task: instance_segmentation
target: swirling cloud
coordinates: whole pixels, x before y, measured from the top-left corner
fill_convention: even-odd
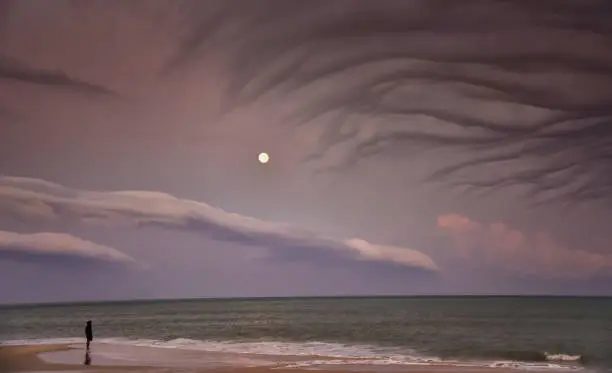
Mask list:
[[[228,110],[260,102],[267,97],[291,101],[298,107],[283,123],[298,125],[322,118],[330,119],[327,132],[307,161],[321,161],[334,149],[342,148],[344,153],[340,162],[320,162],[322,168],[336,171],[351,167],[364,158],[417,150],[455,149],[468,155],[432,174],[428,181],[445,181],[467,189],[491,191],[511,187],[521,187],[530,198],[542,201],[564,199],[575,202],[609,199],[612,183],[608,170],[612,156],[612,67],[612,29],[607,21],[612,13],[612,7],[605,1],[527,3],[523,1],[478,1],[456,4],[438,0],[395,2],[339,1],[314,1],[297,11],[282,9],[263,13],[253,10],[263,2],[258,2],[242,12],[230,11],[217,15],[235,26],[225,35],[232,55],[228,63],[233,73],[225,101]],[[211,22],[203,22],[205,32],[197,34],[180,50],[181,60],[197,57],[197,42],[211,41]],[[491,165],[504,166],[506,173],[483,176],[477,170]]]

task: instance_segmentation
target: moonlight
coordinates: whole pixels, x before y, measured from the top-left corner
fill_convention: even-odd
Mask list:
[[[261,164],[265,164],[269,162],[270,158],[268,154],[268,153],[263,152],[258,154],[258,160]]]

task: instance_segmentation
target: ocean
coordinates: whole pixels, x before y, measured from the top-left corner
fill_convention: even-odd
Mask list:
[[[322,365],[400,367],[408,365],[441,364],[470,366],[508,367],[527,370],[579,370],[612,371],[612,298],[540,297],[349,297],[345,298],[320,298],[171,300],[4,306],[0,307],[0,340],[5,344],[82,343],[85,320],[93,320],[95,337],[94,344],[114,345],[117,352],[124,348],[145,347],[153,351],[176,350],[199,351],[269,357],[301,357],[291,360],[294,367],[314,367]]]

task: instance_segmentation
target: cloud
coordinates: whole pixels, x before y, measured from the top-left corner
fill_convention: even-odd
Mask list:
[[[67,90],[75,92],[105,96],[116,96],[117,93],[105,87],[76,79],[70,77],[62,71],[53,71],[42,69],[38,69],[29,67],[20,62],[6,56],[0,55],[0,81],[7,80],[48,87]]]
[[[447,247],[450,255],[455,258],[470,263],[474,263],[494,271],[505,271],[513,274],[546,278],[586,279],[612,275],[612,255],[586,251],[582,249],[572,249],[561,244],[549,235],[544,233],[538,233],[530,236],[503,223],[493,223],[487,224],[474,221],[464,216],[456,214],[447,214],[437,217],[437,226],[449,240]]]
[[[486,0],[453,4],[440,0],[418,0],[407,2],[342,1],[312,2],[297,12],[285,8],[262,12],[254,8],[268,9],[266,1],[254,2],[233,16],[241,19],[226,44],[235,46],[227,64],[233,72],[224,104],[228,111],[260,102],[270,97],[291,101],[298,108],[280,123],[300,125],[319,119],[331,120],[315,151],[304,159],[324,170],[343,171],[368,158],[424,149],[463,151],[468,159],[454,158],[450,165],[432,174],[428,181],[443,182],[477,191],[493,191],[519,186],[532,201],[541,202],[563,199],[577,203],[610,198],[612,185],[609,169],[612,156],[612,113],[610,102],[612,91],[612,54],[609,47],[612,31],[607,21],[612,13],[610,4],[599,1],[531,4],[520,0],[495,2]],[[181,49],[183,59],[196,57],[197,47],[213,40],[210,23],[202,20],[203,34],[193,30],[189,45]],[[503,174],[479,172],[482,167],[508,166]]]
[[[193,232],[219,240],[266,248],[274,254],[294,253],[285,257],[305,259],[324,253],[337,258],[342,256],[345,260],[386,262],[410,268],[434,271],[438,269],[432,259],[424,253],[412,249],[373,244],[360,239],[339,240],[318,235],[312,232],[295,228],[285,224],[269,222],[224,211],[201,202],[177,198],[165,193],[146,191],[120,191],[108,192],[76,190],[38,179],[0,176],[0,212],[22,220],[54,221],[58,220],[121,227],[156,227]]]
[[[89,264],[133,265],[137,262],[129,256],[110,247],[93,243],[67,234],[57,233],[44,233],[22,234],[0,230],[0,259],[30,262],[39,262],[50,263],[54,261],[62,263]]]

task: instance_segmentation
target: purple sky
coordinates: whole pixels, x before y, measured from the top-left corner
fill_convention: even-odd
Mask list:
[[[612,194],[612,5],[608,0],[472,1],[467,3],[436,0],[374,1],[358,0],[74,1],[0,0],[0,302],[167,297],[387,294],[612,294],[611,208]],[[270,163],[258,164],[258,152],[269,152]]]

